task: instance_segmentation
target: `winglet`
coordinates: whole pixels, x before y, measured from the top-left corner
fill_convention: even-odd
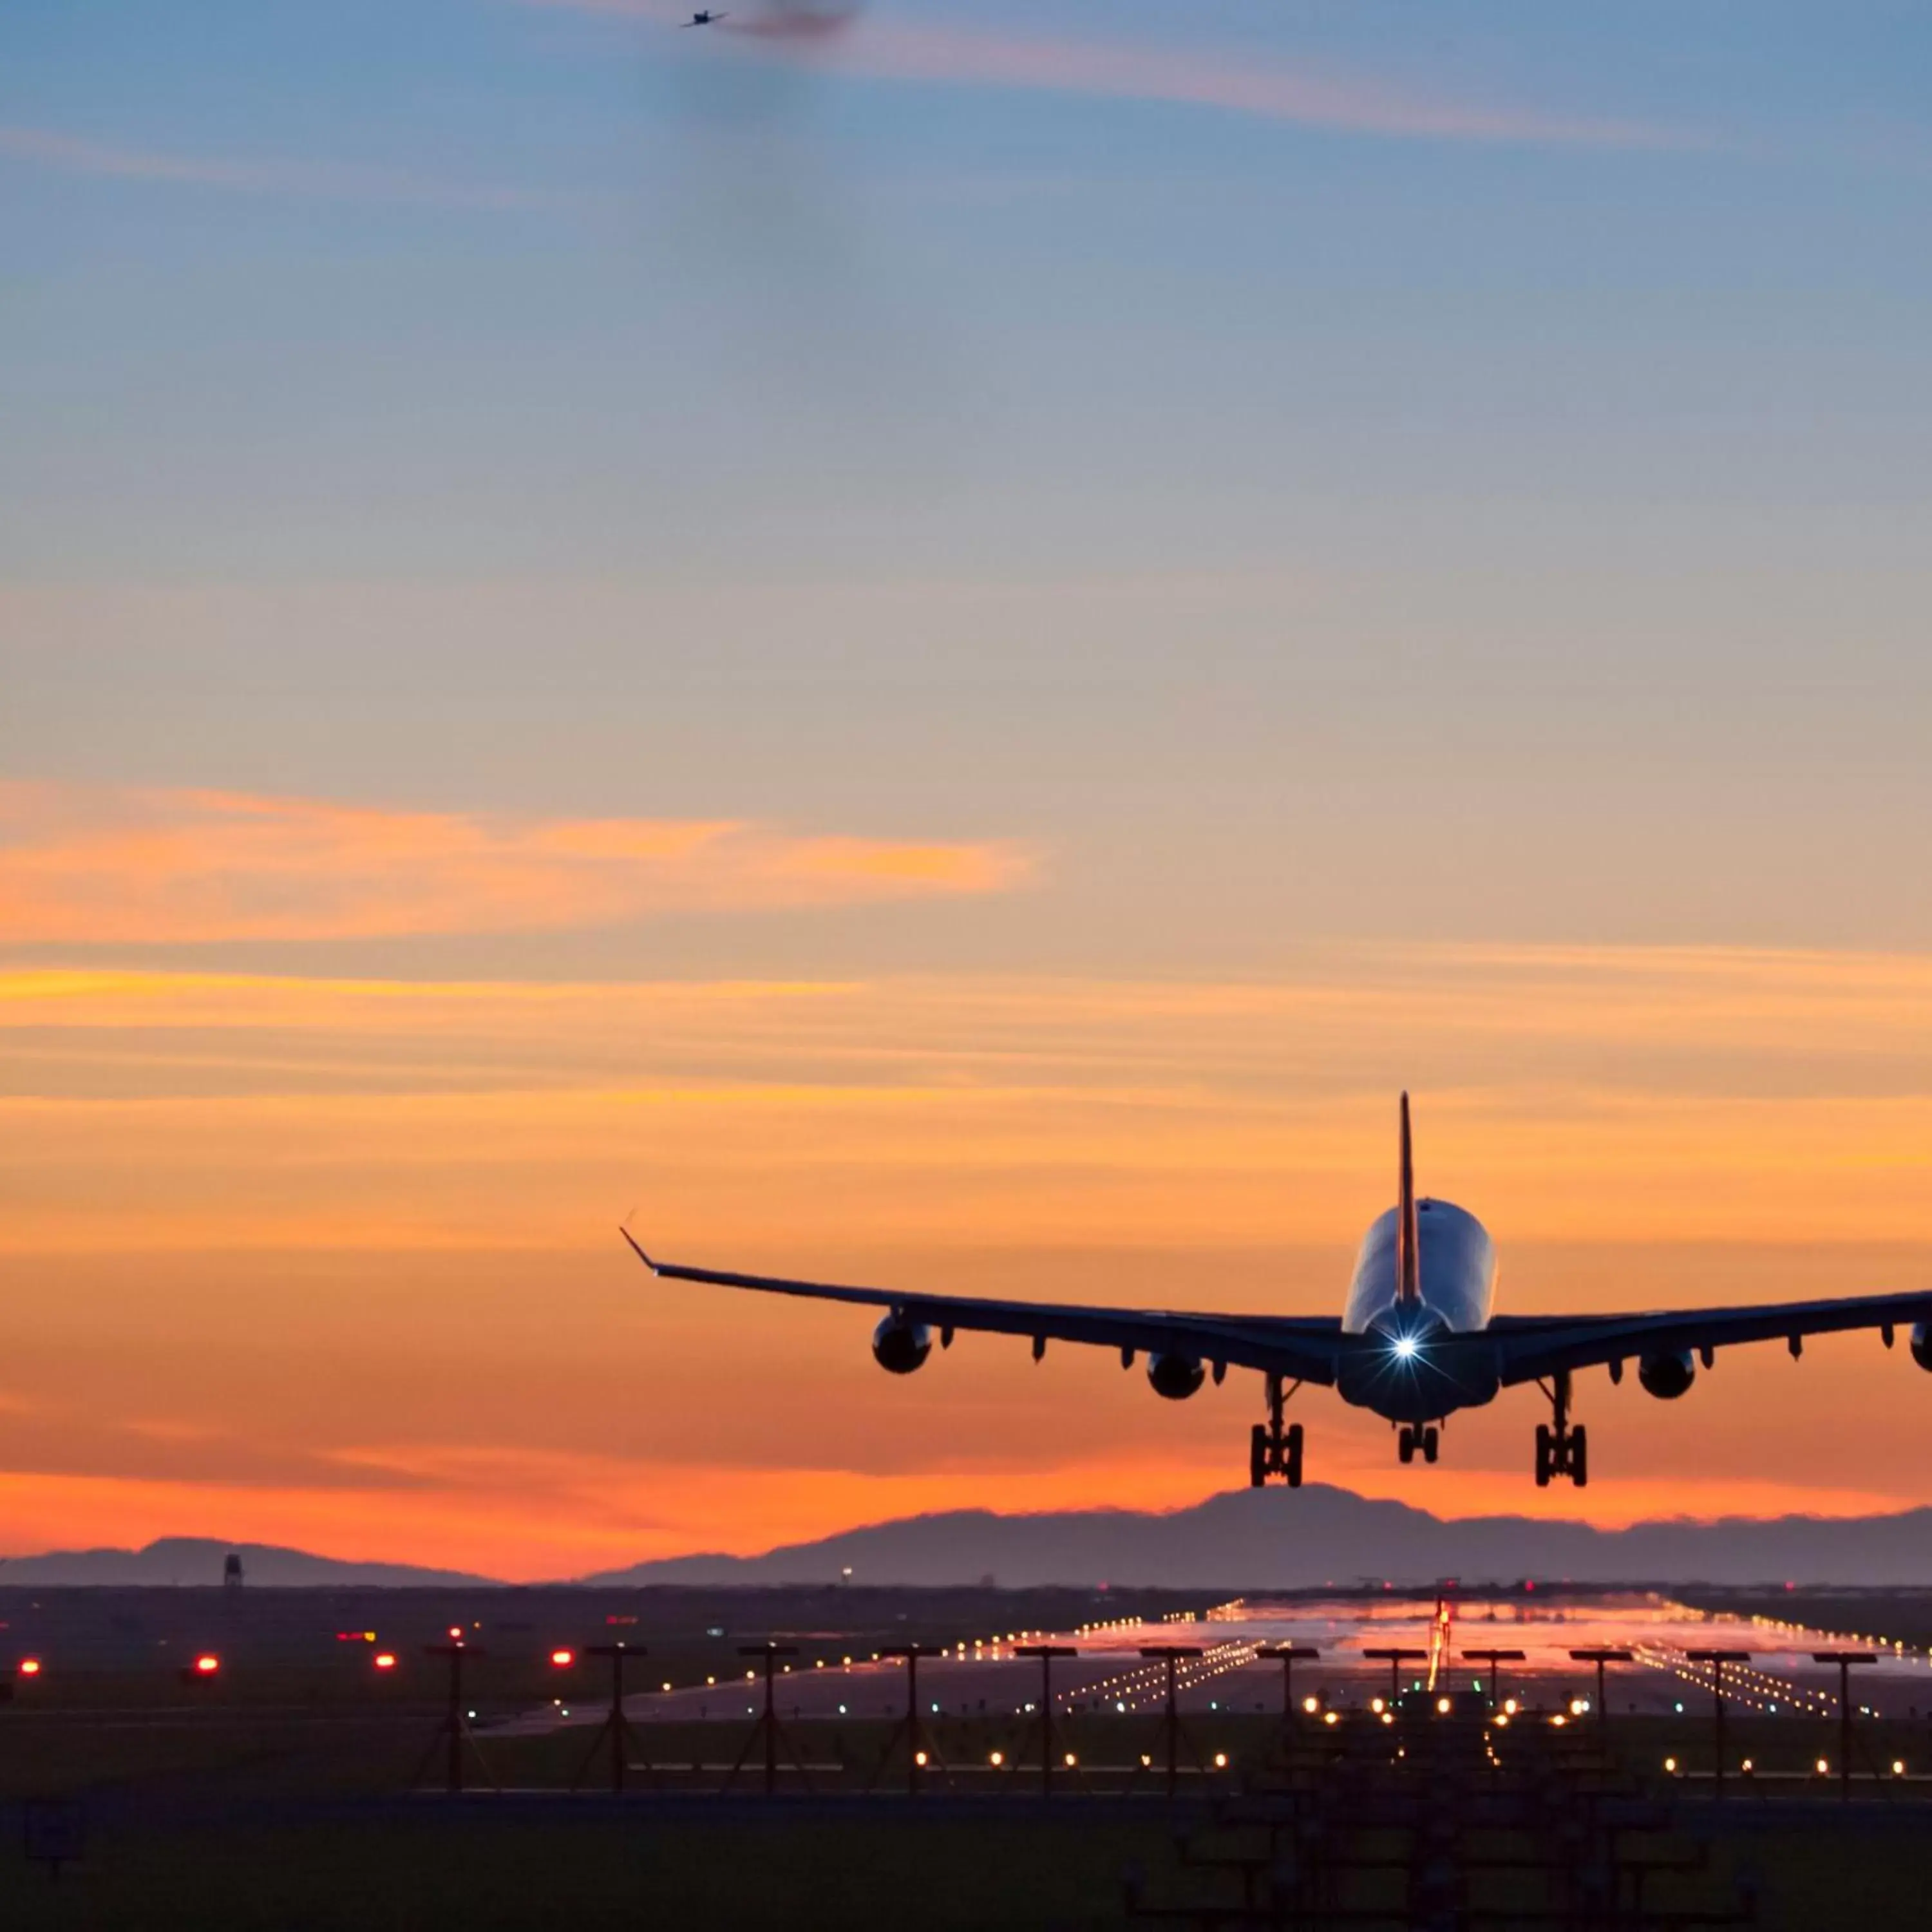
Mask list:
[[[626,1226],[620,1226],[620,1232],[622,1238],[644,1263],[654,1274],[658,1272],[658,1265],[642,1247]]]
[[[1400,1097],[1400,1135],[1398,1243],[1398,1301],[1413,1304],[1420,1300],[1418,1234],[1413,1166],[1409,1096],[1406,1090]]]

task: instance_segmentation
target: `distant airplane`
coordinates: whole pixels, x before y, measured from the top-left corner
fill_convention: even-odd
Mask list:
[[[1897,1324],[1911,1323],[1910,1352],[1919,1368],[1932,1372],[1932,1294],[1892,1294],[1688,1311],[1564,1316],[1492,1315],[1496,1274],[1494,1246],[1482,1224],[1462,1208],[1414,1194],[1408,1095],[1401,1096],[1398,1203],[1368,1228],[1340,1319],[1131,1310],[911,1293],[723,1272],[654,1260],[625,1228],[625,1240],[658,1276],[886,1308],[872,1338],[874,1359],[892,1373],[909,1374],[926,1362],[935,1328],[943,1350],[962,1329],[1030,1336],[1036,1362],[1050,1339],[1116,1348],[1126,1368],[1144,1351],[1152,1388],[1172,1400],[1193,1396],[1210,1372],[1218,1385],[1231,1364],[1262,1372],[1269,1420],[1252,1428],[1249,1477],[1255,1487],[1278,1474],[1292,1488],[1303,1480],[1303,1426],[1282,1425],[1283,1403],[1303,1382],[1334,1388],[1343,1400],[1396,1424],[1399,1460],[1437,1462],[1439,1426],[1456,1410],[1488,1404],[1504,1388],[1535,1382],[1552,1405],[1552,1421],[1536,1428],[1534,1472],[1539,1487],[1564,1474],[1580,1489],[1588,1480],[1587,1430],[1570,1423],[1574,1372],[1605,1364],[1616,1383],[1633,1357],[1640,1385],[1654,1397],[1674,1400],[1691,1387],[1698,1360],[1708,1370],[1717,1347],[1784,1338],[1795,1359],[1806,1335],[1876,1328],[1890,1348]]]
[[[688,20],[679,24],[682,28],[702,27],[710,26],[730,16],[727,12],[721,10],[700,10],[694,13]]]

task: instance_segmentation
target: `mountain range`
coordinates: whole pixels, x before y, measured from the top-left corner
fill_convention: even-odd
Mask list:
[[[1345,1586],[1370,1580],[1424,1584],[1447,1576],[1493,1583],[1536,1580],[1611,1583],[1782,1583],[1932,1587],[1932,1508],[1870,1516],[1657,1520],[1610,1531],[1575,1522],[1500,1516],[1447,1520],[1400,1502],[1366,1498],[1334,1486],[1312,1484],[1298,1491],[1236,1490],[1169,1513],[1108,1510],[1006,1515],[979,1509],[896,1519],[748,1557],[707,1553],[656,1560],[570,1580],[594,1586],[828,1585],[845,1576],[867,1585],[1127,1586],[1237,1591]],[[139,1549],[68,1551],[0,1560],[0,1586],[219,1585],[228,1553],[240,1554],[251,1587],[476,1587],[495,1580],[473,1574],[388,1563],[347,1562],[270,1546],[170,1537]]]
[[[1468,1582],[1538,1580],[1633,1583],[1932,1585],[1932,1508],[1860,1518],[1783,1517],[1651,1521],[1612,1531],[1575,1522],[1504,1516],[1446,1520],[1399,1502],[1366,1498],[1336,1487],[1312,1484],[1299,1490],[1239,1489],[1168,1514],[1101,1510],[1005,1516],[985,1510],[960,1510],[895,1520],[746,1558],[706,1554],[644,1563],[584,1580],[602,1584],[785,1584],[835,1582],[849,1568],[855,1583],[910,1585],[968,1584],[992,1577],[999,1586],[1121,1584],[1176,1588],[1288,1588],[1385,1580],[1418,1584],[1454,1575]]]

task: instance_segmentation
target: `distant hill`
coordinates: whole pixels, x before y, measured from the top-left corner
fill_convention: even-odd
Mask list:
[[[1164,1514],[1111,1510],[1020,1515],[965,1510],[891,1521],[746,1558],[704,1554],[649,1562],[583,1580],[598,1585],[826,1583],[849,1568],[862,1584],[963,1585],[990,1576],[1004,1587],[1094,1584],[1255,1590],[1350,1584],[1366,1578],[1420,1584],[1452,1575],[1471,1582],[1537,1580],[1616,1583],[1855,1583],[1865,1586],[1932,1586],[1932,1508],[1876,1517],[1653,1521],[1612,1532],[1577,1522],[1495,1516],[1448,1521],[1400,1502],[1369,1499],[1333,1486],[1312,1485],[1299,1490],[1242,1489]]]
[[[220,1586],[226,1556],[232,1552],[240,1554],[248,1588],[450,1586],[486,1584],[494,1580],[463,1573],[399,1564],[335,1560],[291,1549],[190,1538],[158,1539],[140,1550],[94,1549],[0,1559],[0,1587]]]

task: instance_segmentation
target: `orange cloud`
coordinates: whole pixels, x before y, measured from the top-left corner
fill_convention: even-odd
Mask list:
[[[398,810],[314,800],[200,790],[108,790],[16,783],[0,785],[0,931],[14,943],[160,944],[330,939],[581,927],[670,913],[823,905],[1007,890],[1030,875],[1030,861],[1012,845],[806,836],[734,820],[541,820]]]

